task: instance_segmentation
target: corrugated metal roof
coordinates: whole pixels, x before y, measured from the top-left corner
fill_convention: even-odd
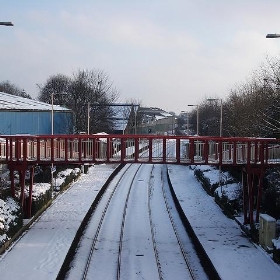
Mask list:
[[[52,106],[53,105],[42,102],[35,100],[22,97],[0,92],[0,110],[22,110],[43,111],[50,111],[52,110]],[[68,109],[57,105],[56,105],[53,106],[54,111],[72,111]]]

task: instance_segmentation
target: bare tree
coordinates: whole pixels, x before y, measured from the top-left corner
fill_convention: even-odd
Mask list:
[[[19,96],[26,98],[32,99],[30,95],[26,93],[24,89],[22,89],[8,81],[4,81],[0,83],[0,92],[2,92],[14,95]]]
[[[88,121],[89,123],[90,133],[94,133],[100,131],[111,132],[112,128],[112,122],[111,118],[112,112],[109,105],[118,99],[118,92],[113,86],[112,82],[110,82],[108,75],[99,70],[77,70],[71,78],[60,74],[50,77],[44,86],[39,86],[40,91],[39,100],[49,103],[51,102],[51,95],[54,94],[54,104],[62,105],[73,110],[75,121],[75,130],[87,132],[88,128]]]
[[[51,104],[52,100],[52,93],[54,96],[54,104],[58,104],[61,105],[66,102],[68,93],[69,93],[69,89],[71,82],[70,78],[62,74],[58,74],[49,77],[44,85],[37,85],[39,89],[39,94],[38,99],[43,102]]]

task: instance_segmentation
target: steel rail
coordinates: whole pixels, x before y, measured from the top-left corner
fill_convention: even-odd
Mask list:
[[[128,167],[122,175],[118,180],[111,193],[103,211],[102,210],[102,215],[98,224],[95,235],[92,242],[90,250],[88,255],[87,260],[85,265],[83,274],[82,279],[86,279],[93,254],[95,246],[97,242],[100,231],[102,225],[106,214],[111,201],[119,184],[122,179],[124,175],[129,169]]]
[[[135,173],[130,184],[126,198],[125,203],[123,210],[123,213],[121,227],[120,239],[119,246],[118,255],[117,274],[117,278],[118,280],[121,279],[121,259],[123,240],[124,232],[125,222],[127,211],[128,202],[132,187],[133,184],[136,176],[138,172],[142,165],[143,164],[140,164]]]
[[[84,269],[82,278],[83,280],[87,279],[87,276],[90,265],[93,255],[95,247],[97,243],[101,228],[108,210],[109,206],[116,191],[121,181],[125,175],[129,170],[131,166],[132,165],[130,165],[118,180],[113,189],[109,197],[103,210],[97,227],[96,232],[92,241],[91,246]],[[117,267],[117,279],[120,279],[120,274],[121,260],[120,256],[122,248],[123,228],[124,228],[125,220],[127,205],[128,198],[130,194],[130,191],[134,181],[136,175],[141,166],[142,165],[139,165],[131,181],[126,198],[126,200],[124,208],[124,212],[122,218],[120,237],[118,258]]]
[[[170,209],[168,202],[166,191],[162,182],[162,190],[166,208],[171,223],[176,237],[178,243],[182,254],[188,269],[190,273],[191,278],[194,280],[196,279],[195,275],[193,271],[190,263],[188,258],[188,254],[185,252],[183,244],[181,241],[178,231],[177,231],[175,223],[172,215]],[[161,172],[161,178],[163,177]],[[163,173],[163,170],[162,171]],[[163,179],[162,180],[163,182]]]
[[[155,255],[156,262],[159,276],[159,279],[162,280],[164,279],[159,256],[159,253],[157,249],[155,234],[153,222],[152,216],[151,203],[151,198],[153,189],[151,186],[151,179],[153,178],[152,173],[154,168],[154,164],[153,167],[151,171],[149,183],[148,202],[149,221],[150,225],[151,234],[152,238],[152,242]]]

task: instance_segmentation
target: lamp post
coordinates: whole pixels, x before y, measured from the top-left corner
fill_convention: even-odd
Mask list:
[[[5,26],[14,26],[12,22],[0,22],[0,25]]]
[[[194,105],[197,109],[197,128],[196,130],[197,134],[198,137],[199,133],[199,105],[190,104],[187,106],[194,107]]]

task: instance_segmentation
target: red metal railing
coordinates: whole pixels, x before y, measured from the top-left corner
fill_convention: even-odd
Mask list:
[[[68,163],[123,163],[127,162],[158,163],[197,164],[222,165],[280,165],[280,140],[268,138],[231,138],[209,137],[168,136],[154,135],[55,135],[33,136],[19,135],[17,136],[1,136],[0,143],[0,163],[17,163],[40,164],[48,164],[55,163],[59,164]]]

